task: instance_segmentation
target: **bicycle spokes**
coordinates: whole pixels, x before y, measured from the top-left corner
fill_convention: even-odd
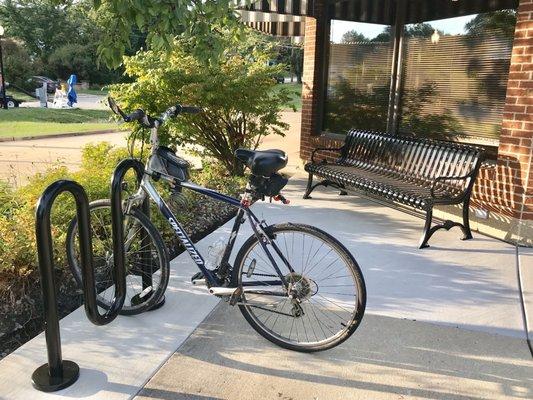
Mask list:
[[[246,307],[246,312],[252,319],[260,332],[266,336],[273,336],[276,340],[292,346],[312,346],[334,341],[352,326],[359,306],[359,297],[356,277],[350,264],[350,260],[334,243],[314,232],[310,227],[308,232],[290,226],[286,229],[276,232],[268,248],[280,270],[283,269],[283,276],[279,279],[277,268],[272,263],[270,257],[265,256],[264,246],[258,242],[250,246],[243,259],[239,278],[244,290],[241,305]]]

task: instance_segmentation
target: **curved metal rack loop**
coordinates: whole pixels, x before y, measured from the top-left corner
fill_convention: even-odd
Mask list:
[[[57,197],[64,192],[70,192],[75,199],[78,223],[80,254],[80,263],[82,268],[85,311],[90,321],[97,325],[104,325],[115,319],[124,304],[126,292],[124,261],[118,259],[120,268],[114,268],[115,294],[112,305],[103,315],[99,313],[97,303],[92,252],[92,239],[90,221],[89,204],[86,192],[81,185],[73,181],[67,180],[60,180],[47,187],[38,201],[36,212],[36,237],[40,275],[43,294],[43,303],[45,318],[45,333],[48,355],[48,362],[35,370],[32,376],[33,386],[39,390],[49,392],[59,390],[69,386],[79,378],[79,368],[76,363],[62,359],[60,333],[54,272],[53,251],[53,242],[51,232],[51,209]]]
[[[75,200],[78,223],[80,262],[82,273],[85,312],[89,320],[96,325],[105,325],[114,320],[123,308],[126,296],[126,270],[124,236],[124,213],[122,207],[122,186],[126,173],[131,169],[135,170],[139,185],[144,177],[144,166],[140,161],[133,159],[125,159],[116,167],[111,184],[111,203],[114,268],[113,273],[115,293],[111,306],[104,314],[100,314],[97,301],[92,249],[92,237],[88,197],[83,187],[74,181],[66,180],[57,181],[46,188],[38,202],[36,210],[36,237],[45,319],[45,333],[48,357],[48,362],[35,370],[32,376],[32,381],[35,388],[42,391],[51,392],[66,388],[75,382],[79,376],[79,368],[76,363],[62,359],[59,320],[57,306],[56,285],[54,276],[53,245],[51,230],[51,209],[57,197],[64,192],[70,192]],[[152,287],[152,276],[148,273],[143,273],[143,289]],[[149,217],[149,201],[147,197],[142,204],[142,211]],[[149,237],[145,232],[141,240],[149,245]],[[162,301],[151,308],[154,309],[162,305]]]
[[[122,205],[122,194],[123,182],[126,174],[131,168],[135,171],[138,184],[140,185],[144,175],[145,168],[142,162],[133,158],[121,160],[114,171],[111,183],[111,192],[110,196],[111,202],[112,231],[113,241],[114,265],[119,267],[119,269],[125,269],[124,224],[124,211]],[[148,270],[142,272],[142,287],[143,291],[147,288],[152,288],[152,277]],[[150,240],[144,229],[141,233],[141,243],[143,248],[150,245]],[[143,213],[148,217],[150,216],[149,199],[145,197],[142,207]],[[147,252],[143,254],[144,259],[142,264],[145,266],[150,266],[150,256]],[[138,294],[131,299],[132,303],[143,301]],[[163,300],[150,309],[156,309],[163,304]],[[144,297],[149,298],[149,296]]]

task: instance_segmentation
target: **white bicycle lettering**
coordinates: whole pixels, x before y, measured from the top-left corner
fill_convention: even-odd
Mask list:
[[[176,221],[172,218],[169,218],[168,220],[170,224],[188,251],[190,255],[197,264],[204,264],[202,259],[197,252],[193,245],[190,241],[186,235],[180,228]]]

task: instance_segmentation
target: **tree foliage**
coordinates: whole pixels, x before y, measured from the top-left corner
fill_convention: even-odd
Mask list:
[[[291,50],[290,61],[290,65],[291,71],[296,77],[298,83],[302,84],[303,66],[303,48],[298,46],[294,46]]]
[[[514,33],[516,22],[516,10],[501,10],[495,12],[479,14],[465,25],[465,28],[469,35],[480,35],[485,34],[489,31],[502,33],[504,36],[512,39],[514,37]]]
[[[280,120],[279,112],[289,99],[287,91],[283,88],[278,91],[271,90],[276,83],[274,77],[282,73],[284,65],[270,66],[268,62],[274,56],[256,34],[237,35],[228,28],[221,37],[224,43],[222,57],[206,65],[203,58],[190,49],[185,38],[178,39],[173,43],[170,51],[152,50],[139,53],[124,60],[126,74],[136,82],[111,86],[111,94],[128,110],[141,108],[153,115],[158,115],[171,105],[178,103],[204,107],[205,113],[195,115],[183,115],[169,122],[161,132],[161,140],[168,145],[193,145],[198,153],[206,157],[213,157],[221,161],[230,173],[239,175],[243,173],[242,165],[234,159],[234,151],[240,147],[256,147],[262,137],[272,133],[283,135],[287,125]],[[137,124],[132,129],[140,129]]]
[[[31,59],[25,69],[28,73],[26,79],[32,75],[48,75],[53,78],[66,78],[72,73],[77,73],[80,80],[87,80],[93,83],[105,83],[118,79],[120,71],[114,72],[103,65],[97,65],[97,50],[102,36],[107,29],[106,24],[111,16],[102,11],[95,11],[92,0],[72,0],[59,5],[50,0],[4,0],[0,5],[0,22],[6,29],[6,37],[14,39],[25,48]],[[131,42],[135,46],[140,46],[144,43],[141,35],[137,35],[136,40]],[[6,75],[19,73],[6,68]],[[136,51],[139,47],[132,49]]]
[[[371,91],[354,88],[346,78],[339,78],[332,88],[330,97],[326,107],[326,125],[332,132],[343,133],[354,127],[380,131],[385,131],[388,111],[390,86],[385,84],[377,86]],[[453,115],[449,109],[438,112],[427,111],[428,105],[438,101],[438,88],[434,82],[425,82],[419,88],[411,90],[403,89],[402,98],[401,132],[416,135],[422,137],[429,137],[452,140],[457,132],[461,131],[460,123]]]
[[[343,34],[341,39],[341,43],[351,43],[362,42],[366,42],[369,40],[366,36],[354,29],[353,29],[349,31],[348,31]]]
[[[17,85],[21,85],[31,73],[31,68],[32,60],[29,53],[19,40],[5,39],[2,42],[2,46],[4,62],[5,78],[6,82],[13,83]]]
[[[43,61],[47,61],[48,57],[53,51],[76,38],[77,34],[77,29],[76,22],[68,17],[68,7],[59,7],[46,0],[5,0],[0,7],[0,19],[6,30],[6,36],[16,38],[22,41],[32,55]]]
[[[99,48],[99,55],[108,65],[117,66],[122,62],[122,57],[131,46],[133,39],[130,33],[135,30],[146,37],[146,45],[155,50],[172,50],[174,39],[179,36],[185,39],[190,49],[200,59],[205,62],[217,57],[223,52],[224,43],[222,26],[228,27],[240,25],[234,10],[234,0],[175,0],[171,1],[149,0],[93,0],[95,8],[108,17],[106,23],[107,28]],[[55,0],[61,2],[66,0]]]
[[[273,37],[269,35],[261,35],[267,41],[275,48],[276,56],[276,63],[287,65],[287,70],[297,77],[297,83],[302,83],[303,63],[303,49],[301,45],[291,43],[290,38],[278,37]]]
[[[406,25],[404,29],[404,38],[430,38],[435,30],[430,24],[426,23],[418,23],[414,24]],[[371,40],[373,42],[387,42],[392,40],[393,34],[391,26],[386,26],[381,33]],[[439,34],[441,35],[445,34],[442,31],[438,30]]]

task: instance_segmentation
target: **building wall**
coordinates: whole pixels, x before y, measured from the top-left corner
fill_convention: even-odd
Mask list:
[[[529,242],[533,240],[533,172],[532,168],[533,156],[533,0],[520,0],[503,119],[497,159],[495,163],[488,163],[483,166],[474,188],[472,207],[489,211],[489,219],[479,218],[472,214],[473,228],[510,241],[520,241]],[[312,150],[317,147],[341,147],[343,138],[321,135],[320,104],[322,100],[323,90],[322,80],[324,71],[324,43],[328,40],[329,29],[324,18],[322,0],[315,0],[315,18],[308,17],[305,29],[303,86],[302,91],[302,120],[300,156],[304,162],[310,159]],[[452,207],[440,209],[441,216],[454,219],[459,215],[458,209]],[[333,159],[336,153],[330,152],[328,158]]]

